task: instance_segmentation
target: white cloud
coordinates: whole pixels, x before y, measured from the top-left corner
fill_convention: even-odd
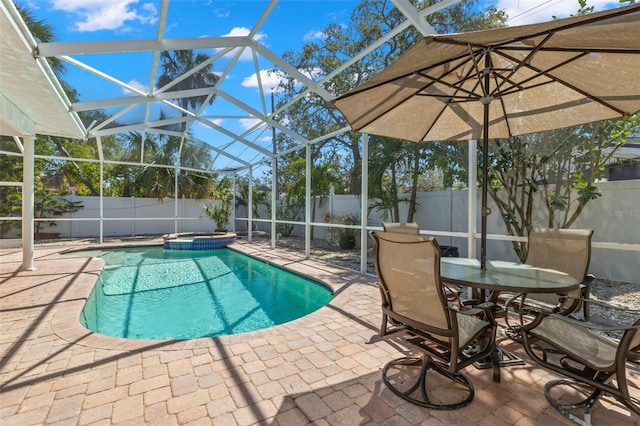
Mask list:
[[[207,131],[212,129],[212,127],[207,124],[203,123],[199,121],[195,121],[193,125],[193,126],[198,128],[202,130],[207,130]],[[205,117],[207,120],[221,127],[222,127],[224,119],[214,119]]]
[[[287,78],[280,73],[272,70],[260,70],[260,80],[262,84],[265,93],[278,92],[279,83]],[[257,73],[253,73],[242,81],[241,86],[249,88],[259,88]]]
[[[140,82],[134,79],[131,79],[127,84],[145,93],[149,92],[148,91],[148,86],[146,86]],[[129,90],[123,88],[122,90],[126,95],[132,94]]]
[[[313,30],[315,31],[310,31],[306,33],[303,37],[303,41],[324,40],[326,37],[325,33],[321,31],[317,31]]]
[[[285,82],[291,78],[280,71],[268,70],[260,70],[260,78],[264,92],[268,94],[273,90],[276,94],[279,90],[279,82]],[[254,73],[244,79],[241,84],[243,87],[254,88],[259,88],[257,74]],[[310,80],[315,80],[323,76],[322,70],[316,68],[309,72],[305,70],[300,70],[301,74],[306,75]],[[294,83],[297,87],[301,83],[294,79]]]
[[[497,10],[505,10],[509,18],[508,25],[513,26],[542,22],[552,20],[554,15],[558,18],[565,18],[577,13],[579,5],[577,0],[521,0],[517,1],[511,0],[498,0],[496,6]],[[620,7],[620,3],[616,0],[588,0],[588,6],[594,6],[596,12],[616,7]]]
[[[74,23],[74,30],[82,32],[89,32],[103,30],[129,30],[127,23],[144,24],[154,24],[158,18],[158,11],[152,3],[143,3],[137,6],[138,0],[53,0],[52,5],[53,9],[64,11],[78,16],[79,20]]]
[[[243,130],[248,130],[250,129],[257,124],[261,122],[261,120],[257,119],[240,119],[239,122],[240,125]]]
[[[243,27],[233,27],[227,34],[223,34],[222,37],[245,37],[250,35],[251,31],[249,28]],[[242,54],[238,60],[249,61],[253,59],[251,49],[245,48]],[[262,33],[258,33],[252,38],[259,42],[267,38],[266,34]],[[233,57],[237,53],[236,49],[235,49],[225,56],[229,57]]]

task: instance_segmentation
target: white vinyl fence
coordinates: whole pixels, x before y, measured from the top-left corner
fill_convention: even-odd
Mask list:
[[[627,282],[640,283],[640,179],[598,183],[602,196],[589,202],[573,227],[594,229],[590,272],[598,277]],[[157,235],[176,232],[212,232],[217,225],[207,217],[202,206],[202,200],[181,199],[176,202],[172,198],[164,201],[147,198],[117,198],[103,197],[103,237],[147,235]],[[414,218],[424,233],[434,232],[440,244],[457,246],[461,257],[468,256],[467,237],[442,235],[442,233],[467,233],[467,190],[451,190],[418,194],[419,210]],[[43,223],[41,231],[57,233],[64,238],[98,237],[100,233],[100,197],[71,197],[75,201],[80,201],[84,207],[77,212],[67,215],[52,228]],[[498,211],[489,198],[489,205],[493,211],[488,220],[488,233],[503,237],[491,236],[487,244],[488,258],[498,260],[517,260],[510,241],[506,238],[506,229]],[[350,195],[334,195],[318,209],[312,222],[324,223],[325,215],[337,216],[346,213],[352,213],[359,217],[360,202],[358,197]],[[236,222],[229,225],[230,230],[247,231],[246,209],[240,208],[236,213]],[[270,233],[270,223],[261,220],[269,219],[263,209],[255,228]],[[538,209],[534,215],[536,226],[547,227],[545,209]],[[367,222],[368,227],[380,227],[384,218],[372,211]],[[326,227],[314,226],[314,238],[326,239]],[[294,235],[304,236],[304,226],[295,226]],[[401,205],[401,218],[406,218],[406,205]],[[480,232],[480,218],[478,214],[477,232]],[[476,252],[480,253],[479,240]]]

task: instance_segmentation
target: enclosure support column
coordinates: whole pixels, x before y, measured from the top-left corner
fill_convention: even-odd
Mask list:
[[[272,208],[271,211],[271,248],[275,249],[276,245],[277,235],[276,212],[276,208],[278,196],[277,182],[278,170],[277,164],[278,160],[277,154],[276,131],[275,126],[272,126],[272,153],[273,151],[272,160],[272,180],[271,203]],[[271,90],[271,114],[274,115],[275,109],[274,89]]]
[[[362,141],[362,147],[361,194],[361,230],[360,234],[361,238],[360,244],[361,250],[361,274],[366,274],[367,270],[367,260],[368,238],[367,230],[368,212],[368,154],[369,134],[363,134]]]
[[[277,190],[278,192],[277,183],[277,157],[274,155],[272,158],[272,179],[271,202],[271,247],[273,250],[276,246],[277,232],[276,216],[277,204]]]
[[[104,194],[103,195],[104,173],[104,163],[101,161],[99,165],[100,166],[99,170],[100,176],[99,209],[99,243],[102,244],[104,235],[104,202],[103,198]]]
[[[97,135],[96,139],[96,143],[98,150],[98,157],[100,161],[99,166],[99,180],[100,178],[99,186],[100,184],[99,191],[99,243],[102,244],[103,243],[104,229],[104,203],[103,199],[104,193],[103,194],[104,180],[104,164],[103,147],[101,141],[101,137]]]
[[[237,190],[236,192],[237,178],[237,172],[234,171],[233,175],[232,186],[232,194],[231,217],[231,232],[235,232],[236,231],[235,227],[236,221],[236,198]]]
[[[316,201],[311,199],[311,148],[310,144],[306,144],[306,164],[305,191],[306,195],[305,210],[305,259],[310,257],[311,242],[310,241],[310,228],[311,203]]]
[[[178,200],[179,187],[178,189],[179,181],[180,167],[176,166],[174,175],[174,233],[178,233],[178,205],[179,199]]]
[[[468,211],[468,245],[467,249],[469,258],[476,258],[476,254],[477,208],[477,140],[469,140],[468,171]]]
[[[252,239],[253,227],[253,168],[254,167],[250,166],[248,172],[249,172],[248,187],[248,213],[247,211],[248,217],[248,239],[251,243]]]
[[[34,150],[35,138],[32,136],[24,136],[23,165],[22,205],[22,235],[23,257],[23,263],[22,268],[26,270],[34,270],[34,208],[35,175],[34,158]]]

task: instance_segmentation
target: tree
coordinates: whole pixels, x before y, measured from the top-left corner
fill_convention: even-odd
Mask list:
[[[34,218],[48,218],[59,217],[66,213],[72,213],[82,208],[81,203],[68,200],[63,197],[64,192],[54,190],[49,188],[50,180],[56,173],[58,166],[54,162],[40,159],[35,159],[34,164]],[[22,213],[22,188],[10,186],[11,187],[0,187],[0,217],[20,217]],[[23,182],[23,162],[21,156],[15,156],[1,155],[0,160],[0,181],[7,182]],[[0,221],[0,236],[5,238],[12,229],[20,229],[22,223],[18,220]],[[50,145],[46,144],[44,136],[37,136],[36,141],[36,154],[50,155]],[[12,151],[15,144],[9,138],[0,138],[0,150]],[[37,220],[34,231],[37,239],[43,223],[47,223],[51,226],[56,226],[55,221],[42,222]]]
[[[394,222],[400,222],[399,211],[399,204],[409,202],[408,198],[399,196],[398,173],[398,166],[404,154],[402,151],[403,141],[397,139],[384,137],[375,137],[370,140],[376,142],[370,146],[370,152],[369,159],[370,163],[369,170],[369,196],[371,199],[369,209],[377,210],[383,213],[385,220],[389,219]]]
[[[536,223],[534,215],[540,202],[544,212],[538,216],[546,218],[546,226],[552,228],[569,228],[577,219],[588,202],[601,195],[596,184],[604,176],[604,165],[611,161],[617,149],[623,146],[628,136],[640,132],[640,116],[585,124],[575,127],[490,141],[490,150],[487,159],[489,165],[488,178],[488,194],[494,201],[510,236],[526,237]],[[443,151],[451,167],[467,169],[468,144],[458,143],[433,145]],[[512,242],[515,253],[523,262],[526,258],[527,243]],[[483,157],[475,165],[479,177]]]
[[[325,38],[317,42],[306,43],[299,52],[287,51],[283,57],[303,73],[317,80],[332,75],[331,79],[323,83],[323,87],[336,96],[351,90],[395,61],[397,57],[422,36],[412,26],[354,63],[337,75],[333,76],[337,67],[347,61],[404,22],[407,18],[399,12],[390,1],[366,0],[359,3],[352,12],[350,25],[329,25],[323,32]],[[313,139],[346,126],[342,116],[335,108],[318,95],[307,94],[295,103],[284,109],[282,116],[287,118],[287,122],[292,124],[294,130],[308,139]],[[467,0],[427,17],[428,21],[440,33],[466,31],[503,26],[506,20],[504,13],[493,8],[487,9],[477,8],[478,1]],[[336,155],[326,155],[332,160],[340,181],[335,188],[345,188],[345,192],[358,193],[360,189],[361,150],[359,133],[348,132],[317,144],[320,149],[334,151]],[[409,218],[416,210],[415,193],[420,182],[420,173],[425,171],[426,161],[423,148],[411,147],[410,151],[417,155],[410,158],[414,160],[407,168],[406,161],[402,173],[409,173],[412,184],[409,188],[411,204]],[[282,92],[277,106],[287,105],[291,100],[296,99],[305,88],[293,79],[284,79],[281,86]],[[278,142],[280,149],[295,144],[290,138],[281,135]],[[434,1],[422,1],[414,3],[420,10],[433,5]],[[378,199],[382,200],[386,195],[380,192],[381,188],[376,188]],[[395,197],[387,197],[387,201],[394,203]],[[397,210],[397,206],[389,205],[391,209]],[[281,164],[288,160],[284,157]]]
[[[370,140],[369,167],[369,210],[376,210],[382,212],[385,219],[397,222],[413,222],[415,213],[419,210],[420,206],[417,202],[417,192],[422,192],[445,189],[444,182],[444,174],[439,171],[439,166],[433,161],[434,155],[430,144],[410,142],[392,138],[376,136],[372,136]],[[399,205],[402,203],[408,204],[408,209],[406,219],[400,217]]]
[[[132,167],[128,165],[117,165],[112,167],[107,186],[115,189],[112,195],[123,196],[154,197],[160,200],[175,197],[176,169],[179,169],[178,178],[178,197],[205,199],[210,193],[215,176],[208,174],[204,170],[210,169],[212,162],[209,150],[206,145],[185,137],[172,136],[161,134],[131,132],[119,136],[120,146],[115,154],[122,161],[133,163],[145,163],[144,167]],[[202,172],[179,170],[181,167],[204,171]],[[176,167],[158,167],[153,164],[163,165],[176,164]]]
[[[266,206],[268,213],[271,209],[271,201],[270,203],[271,192],[270,188],[265,185],[257,184],[252,185],[252,218],[260,218],[260,206]],[[248,209],[249,201],[248,191],[249,183],[247,179],[242,179],[237,182],[238,190],[236,202],[236,206],[243,206]],[[253,230],[257,230],[257,224],[253,221]]]
[[[312,200],[310,221],[316,222],[316,211],[318,207],[322,207],[327,200],[330,194],[331,188],[338,180],[337,175],[332,165],[327,162],[319,162],[321,163],[311,165],[311,188],[310,199]],[[306,158],[298,157],[295,161],[288,163],[284,172],[299,178],[292,180],[286,188],[288,202],[298,206],[302,209],[306,201]],[[311,232],[311,238],[313,238],[313,226]]]
[[[158,77],[157,84],[159,88],[172,84],[175,80],[209,59],[207,55],[200,53],[196,54],[191,50],[177,50],[175,51],[162,51],[160,55],[160,59],[162,74]],[[172,86],[169,90],[174,91],[178,91],[211,87],[215,86],[219,79],[217,75],[213,73],[212,65],[208,64],[198,71],[185,78]],[[190,111],[194,111],[201,107],[207,100],[207,95],[188,97],[174,99],[182,108]],[[186,123],[180,123],[180,131],[186,130]],[[207,103],[212,104],[215,98],[212,95]]]

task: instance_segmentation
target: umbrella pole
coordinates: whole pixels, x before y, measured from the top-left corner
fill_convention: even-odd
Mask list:
[[[489,125],[489,106],[492,99],[490,92],[490,58],[487,51],[485,54],[485,67],[483,71],[484,75],[484,97],[480,100],[483,104],[483,132],[482,155],[482,196],[481,219],[481,270],[487,269],[486,268],[487,217],[490,213],[487,203],[488,181],[488,155]]]
[[[487,217],[490,211],[487,205],[487,196],[488,188],[487,190],[488,167],[487,163],[488,143],[488,136],[485,131],[482,147],[483,154],[482,177],[482,197],[481,220],[481,269],[486,269],[486,261],[487,257],[486,254],[487,232]],[[488,105],[485,105],[485,115],[488,115]]]

